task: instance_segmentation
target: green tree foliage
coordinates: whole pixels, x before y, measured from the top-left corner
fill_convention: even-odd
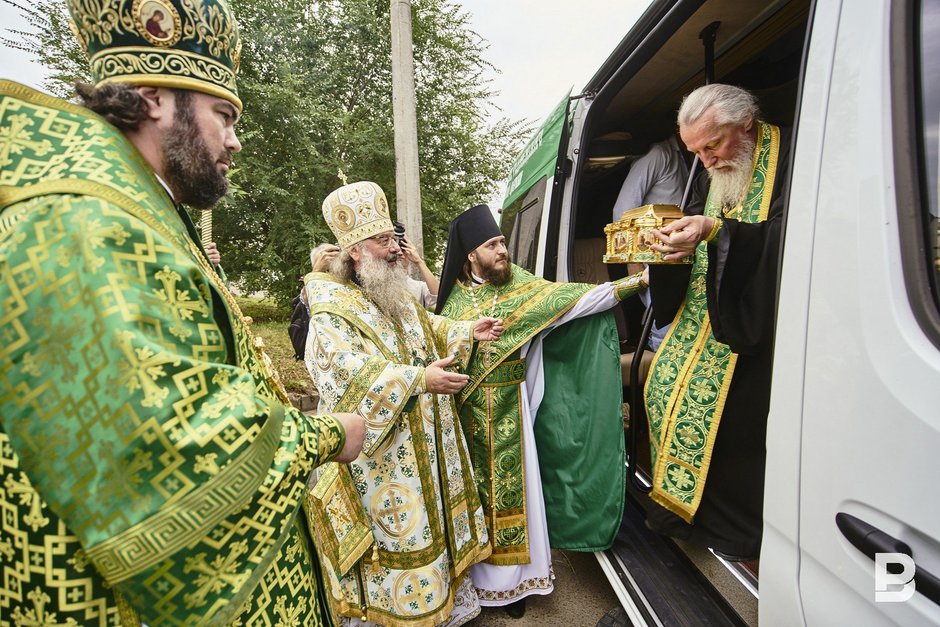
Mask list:
[[[309,249],[321,241],[333,241],[319,210],[324,197],[342,183],[340,171],[350,180],[373,180],[385,190],[394,212],[395,184],[390,52],[389,0],[230,0],[244,38],[238,89],[246,108],[238,129],[243,146],[231,175],[234,191],[213,213],[214,238],[219,244],[227,274],[248,290],[267,290],[279,303],[286,304],[299,289],[298,277],[309,271]],[[526,123],[495,116],[489,101],[493,93],[484,75],[492,68],[485,58],[486,42],[469,27],[469,14],[452,0],[413,0],[413,29],[425,256],[431,265],[442,254],[449,220],[461,211],[492,196],[498,180],[505,176],[512,156],[530,130]],[[75,80],[87,80],[88,66],[71,32],[62,0],[0,0],[19,7],[36,33],[11,33],[5,43],[30,51],[54,73],[45,88],[67,97]]]
[[[91,74],[87,57],[73,32],[66,4],[61,0],[0,0],[0,2],[16,8],[25,19],[28,25],[25,30],[4,29],[0,37],[0,43],[9,47],[31,53],[37,62],[50,71],[42,87],[54,95],[68,99],[74,95],[73,85],[77,82],[89,82]]]

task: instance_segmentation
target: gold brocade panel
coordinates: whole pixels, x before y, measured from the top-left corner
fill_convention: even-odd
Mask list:
[[[525,452],[523,442],[520,384],[525,380],[525,360],[509,359],[501,363],[471,395],[461,408],[461,421],[469,442],[471,458],[493,546],[493,552],[487,563],[499,565],[529,564],[527,526],[527,502],[524,478]]]
[[[0,81],[0,339],[0,450],[2,457],[0,496],[0,625],[5,621],[75,624],[133,623],[132,606],[150,623],[187,625],[210,619],[229,623],[244,609],[254,624],[274,624],[290,615],[305,616],[308,624],[317,624],[316,580],[305,530],[298,526],[298,507],[310,470],[342,448],[344,435],[338,423],[330,417],[306,417],[285,406],[273,375],[259,358],[235,301],[187,233],[169,198],[131,144],[116,130],[82,108]]]
[[[440,348],[447,347],[466,357],[470,352],[472,325],[430,315],[415,304],[401,320],[393,321],[368,300],[356,286],[324,275],[310,274],[306,289],[312,317],[305,364],[321,394],[321,410],[354,411],[366,417],[367,435],[362,455],[349,465],[331,465],[320,474],[305,505],[312,520],[329,524],[325,546],[323,569],[334,613],[392,625],[429,625],[443,622],[451,611],[456,581],[470,565],[486,557],[489,551],[486,527],[471,471],[470,461],[451,397],[427,393],[422,389],[424,366],[440,358]]]

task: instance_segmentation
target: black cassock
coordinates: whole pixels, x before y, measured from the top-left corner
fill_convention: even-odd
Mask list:
[[[654,504],[648,515],[649,525],[658,532],[739,557],[755,558],[759,555],[761,539],[764,467],[766,456],[766,424],[769,405],[774,325],[784,208],[789,185],[790,133],[781,128],[777,172],[767,221],[747,224],[726,218],[717,242],[708,246],[707,305],[715,339],[728,345],[738,356],[718,430],[702,498],[691,525],[663,507]],[[650,266],[650,285],[654,318],[659,327],[673,321],[686,291],[690,267]]]

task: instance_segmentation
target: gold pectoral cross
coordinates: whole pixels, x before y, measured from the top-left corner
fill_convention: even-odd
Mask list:
[[[493,342],[483,342],[484,346],[480,350],[482,360],[485,368],[490,368],[498,359],[498,349],[495,347]]]

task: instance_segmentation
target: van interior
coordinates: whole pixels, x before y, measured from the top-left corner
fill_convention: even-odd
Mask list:
[[[598,282],[620,277],[638,269],[600,263],[605,250],[604,227],[612,221],[612,207],[633,160],[644,154],[652,143],[665,139],[676,130],[676,113],[684,95],[706,82],[706,52],[700,34],[710,28],[714,31],[713,81],[743,86],[758,97],[763,120],[779,125],[785,134],[791,133],[798,102],[801,68],[811,1],[740,2],[736,0],[710,0],[677,3],[661,15],[649,16],[659,21],[638,46],[621,44],[621,57],[603,68],[587,88],[597,90],[584,120],[578,151],[582,157],[566,184],[572,186],[568,274],[572,280]],[[674,571],[649,589],[676,590],[698,585],[709,600],[684,592],[668,602],[674,624],[757,624],[758,562],[726,562],[701,549],[653,536],[656,540],[670,545],[664,554],[689,566],[691,582],[683,582]],[[624,411],[628,442],[635,437],[631,467],[640,476],[630,484],[628,506],[621,535],[611,554],[612,563],[630,564],[630,575],[618,571],[617,576],[636,578],[636,572],[647,573],[651,580],[664,576],[662,571],[638,563],[651,539],[644,528],[642,509],[650,504],[641,486],[649,477],[649,446],[643,404],[641,400]],[[630,370],[638,348],[644,308],[637,298],[622,304],[621,345],[625,402],[631,399]],[[642,399],[642,384],[652,358],[652,351],[640,351],[638,399]],[[516,232],[514,242],[532,242],[532,235],[521,239]],[[663,620],[662,609],[657,607],[655,613]],[[662,562],[663,556],[650,558]]]

